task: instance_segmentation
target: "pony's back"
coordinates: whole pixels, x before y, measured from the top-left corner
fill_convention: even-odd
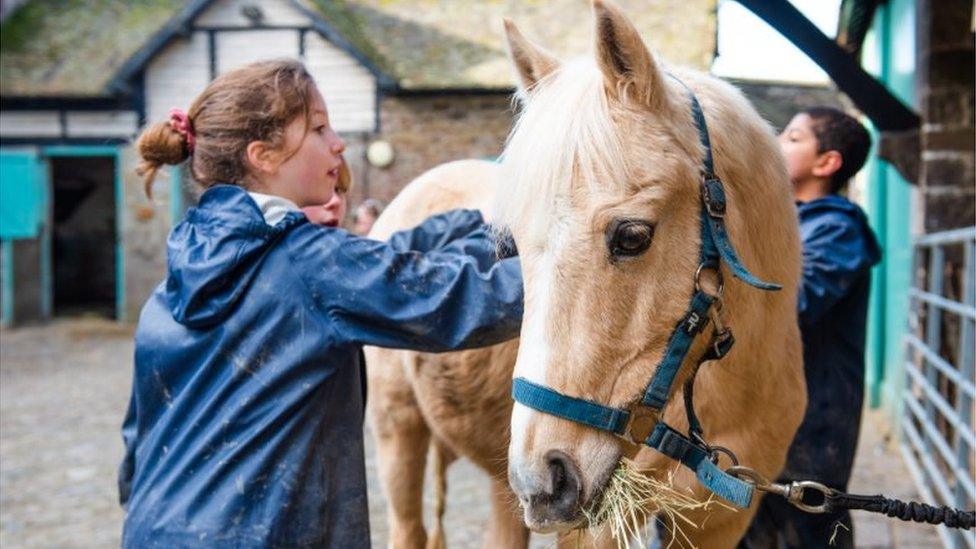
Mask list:
[[[393,232],[415,226],[431,215],[455,208],[478,209],[486,213],[492,204],[501,174],[501,167],[493,162],[472,159],[455,161],[441,165],[421,175],[406,186],[389,205],[377,220],[369,234],[370,238],[386,240]]]

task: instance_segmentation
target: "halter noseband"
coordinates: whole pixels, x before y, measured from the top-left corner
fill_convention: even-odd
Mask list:
[[[705,443],[702,428],[693,408],[693,387],[698,368],[703,362],[720,359],[728,353],[734,342],[730,329],[722,324],[718,314],[721,304],[721,276],[720,263],[724,261],[735,277],[754,287],[765,290],[780,290],[781,286],[759,280],[742,265],[730,241],[724,222],[727,205],[722,182],[715,173],[707,125],[700,105],[693,92],[678,80],[688,90],[693,115],[704,152],[700,190],[701,203],[700,224],[700,263],[695,275],[695,289],[688,308],[671,333],[662,359],[641,398],[625,409],[612,407],[588,400],[566,395],[520,377],[514,378],[512,394],[515,401],[541,412],[615,434],[635,444],[646,444],[694,471],[700,483],[715,494],[743,509],[751,504],[753,490],[751,484],[721,470],[717,465],[719,453],[726,453],[735,461],[734,455],[726,449]],[[689,435],[684,435],[662,421],[660,415],[667,402],[675,379],[696,337],[706,329],[710,315],[715,323],[708,347],[699,359],[684,386],[685,409],[689,423]],[[714,272],[718,279],[718,291],[714,294],[703,291],[699,277],[706,270]]]

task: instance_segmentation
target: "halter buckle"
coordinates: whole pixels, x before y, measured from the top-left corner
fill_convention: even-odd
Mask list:
[[[627,441],[638,446],[642,444],[647,440],[659,421],[657,410],[641,404],[638,402],[629,409],[629,418],[623,432],[620,436]]]
[[[702,172],[701,194],[704,205],[709,216],[715,219],[723,219],[726,212],[726,205],[724,192],[721,186],[721,181],[713,174]],[[711,185],[716,181],[718,185]]]

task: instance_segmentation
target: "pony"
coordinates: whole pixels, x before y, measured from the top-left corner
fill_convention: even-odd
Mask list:
[[[369,393],[367,412],[370,429],[376,441],[379,475],[388,503],[389,546],[396,548],[443,547],[446,542],[442,524],[446,493],[446,468],[459,456],[469,459],[490,476],[491,515],[484,539],[484,547],[526,548],[529,534],[514,504],[516,500],[507,483],[508,426],[512,407],[510,394],[518,339],[491,347],[439,354],[370,347],[365,348]],[[461,160],[438,166],[410,182],[384,210],[369,233],[370,238],[387,239],[394,231],[417,225],[428,216],[454,208],[471,208],[489,212],[504,172],[498,163],[480,160]],[[423,488],[428,454],[432,459],[436,496],[435,525],[429,537],[423,525]]]
[[[525,312],[520,340],[478,350],[436,355],[374,348],[365,349],[370,388],[369,419],[378,447],[381,479],[390,502],[391,547],[443,546],[444,468],[459,455],[470,459],[491,475],[492,512],[484,546],[525,547],[529,530],[561,533],[560,546],[612,544],[605,534],[581,540],[574,534],[601,505],[623,461],[660,484],[703,503],[712,499],[692,474],[656,450],[510,401],[512,377],[521,377],[565,394],[625,409],[643,392],[695,288],[698,263],[701,166],[703,155],[690,105],[689,90],[699,99],[710,133],[716,173],[724,182],[729,207],[723,219],[742,260],[756,273],[783,286],[778,293],[759,292],[734,277],[723,264],[724,307],[714,316],[735,329],[736,346],[722,360],[701,364],[693,402],[709,443],[729,449],[745,465],[769,478],[777,476],[807,404],[795,300],[801,258],[796,216],[785,167],[771,129],[733,86],[706,75],[660,64],[623,13],[610,2],[595,0],[595,55],[564,62],[526,39],[511,21],[504,22],[510,52],[518,78],[521,109],[498,165],[467,160],[438,167],[409,184],[378,220],[370,236],[380,238],[450,207],[475,207],[492,213],[492,221],[509,229],[519,250],[525,284]],[[683,517],[696,526],[676,538],[676,524],[667,524],[663,536],[698,547],[732,547],[741,538],[759,503],[755,497],[747,510],[707,504],[686,509]],[[427,451],[433,457],[438,497],[437,521],[429,537],[423,527],[421,494]],[[661,419],[678,429],[687,429],[682,384],[692,367],[685,363]],[[707,338],[698,338],[688,356],[703,354]],[[638,521],[660,510],[651,497]]]

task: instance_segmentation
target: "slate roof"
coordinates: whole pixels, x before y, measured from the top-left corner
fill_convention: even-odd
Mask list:
[[[501,18],[512,17],[526,35],[561,56],[587,51],[592,41],[592,19],[588,0],[295,0],[325,24],[326,36],[338,41],[391,84],[404,90],[507,89],[513,85],[512,74],[506,55]],[[111,93],[119,75],[128,76],[159,40],[168,40],[186,29],[180,18],[211,3],[203,0],[30,0],[0,24],[0,94],[7,96],[103,96]],[[715,40],[715,0],[618,0],[653,48],[663,53],[670,61],[706,69],[712,60]]]

